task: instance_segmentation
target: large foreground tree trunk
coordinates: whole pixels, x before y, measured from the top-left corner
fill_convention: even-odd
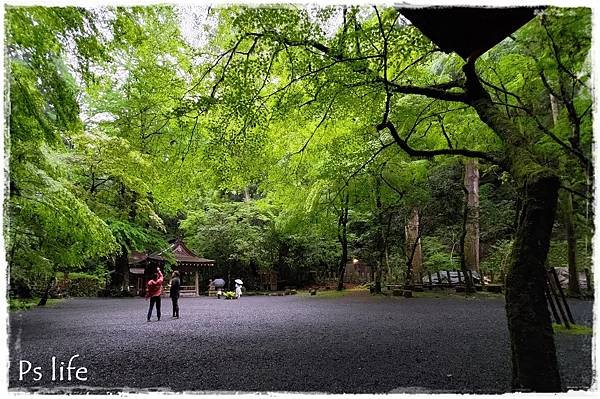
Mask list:
[[[512,384],[514,390],[526,390],[544,392],[556,392],[561,390],[561,383],[556,356],[552,326],[545,295],[545,266],[556,209],[559,185],[559,178],[555,171],[539,163],[530,151],[530,137],[497,108],[489,94],[483,87],[475,69],[475,56],[462,67],[466,77],[465,87],[467,96],[467,103],[473,107],[482,121],[491,128],[502,141],[505,147],[503,163],[521,190],[521,210],[508,273],[506,279],[506,307],[511,345],[513,373]]]
[[[545,265],[556,208],[559,184],[559,178],[553,174],[545,175],[541,174],[532,178],[525,186],[519,224],[511,257],[511,264],[506,279],[506,307],[511,344],[513,371],[513,388],[517,390],[530,390],[542,392],[560,392],[561,388],[550,316],[544,290],[545,280]]]

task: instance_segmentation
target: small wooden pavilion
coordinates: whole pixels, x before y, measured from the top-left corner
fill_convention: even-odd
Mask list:
[[[200,287],[208,287],[208,282],[211,268],[215,266],[215,261],[196,256],[185,244],[180,238],[176,238],[167,249],[147,255],[142,253],[137,252],[131,253],[129,257],[130,267],[130,274],[136,275],[137,279],[130,279],[131,282],[135,281],[134,289],[136,293],[143,294],[145,290],[145,283],[155,270],[157,266],[164,270],[164,266],[167,261],[174,258],[177,264],[173,266],[173,270],[178,270],[180,274],[182,293],[192,293],[198,296],[201,291]],[[170,276],[165,276],[164,284],[167,286]]]

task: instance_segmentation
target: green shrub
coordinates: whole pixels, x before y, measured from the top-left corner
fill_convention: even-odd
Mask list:
[[[571,324],[571,328],[567,329],[564,325],[553,323],[552,326],[555,333],[560,333],[572,335],[593,335],[593,331],[592,327],[581,325],[575,324]]]
[[[13,298],[9,299],[9,309],[12,311],[23,310],[27,310],[31,308],[36,306],[39,301],[40,300],[35,298],[29,299],[11,299]]]
[[[61,294],[73,297],[90,297],[97,296],[98,292],[102,289],[101,279],[98,277],[93,275],[82,273],[70,273],[68,277],[60,279],[57,284],[58,290]]]
[[[14,298],[10,298],[9,301],[9,310],[11,311],[28,310],[37,306],[41,298],[30,298],[26,299]],[[53,299],[49,299],[47,303],[46,302],[46,307],[52,306],[58,303],[61,300]]]

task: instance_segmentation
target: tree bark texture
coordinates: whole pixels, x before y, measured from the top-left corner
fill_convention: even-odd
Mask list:
[[[479,231],[479,172],[477,160],[468,160],[465,165],[464,186],[467,192],[466,196],[467,218],[465,228],[465,236],[464,247],[465,265],[468,270],[479,272],[480,249],[479,246],[480,242]]]
[[[420,239],[420,227],[419,212],[417,208],[413,208],[408,221],[405,226],[405,236],[407,260],[407,267],[405,281],[405,286],[412,286],[414,282],[414,276],[418,276],[421,271],[422,273],[422,251]]]
[[[466,257],[466,242],[468,225],[469,207],[468,202],[469,192],[467,187],[463,186],[463,189],[465,198],[463,208],[463,217],[462,230],[460,238],[460,267],[464,277],[465,281],[465,293],[468,295],[475,292],[473,281],[470,274],[468,272]],[[465,168],[465,180],[466,178],[467,171]]]
[[[374,293],[382,294],[382,273],[385,255],[386,245],[386,234],[383,219],[383,206],[381,198],[381,182],[380,177],[376,176],[375,179],[375,188],[377,220],[377,224],[378,238],[377,242],[378,256],[378,260],[376,266],[376,270],[374,270]]]
[[[520,221],[511,257],[511,264],[506,279],[506,305],[513,363],[513,388],[517,390],[529,390],[543,392],[559,392],[561,388],[550,316],[544,291],[545,277],[545,265],[556,207],[559,179],[555,176],[550,176],[539,176],[526,184]]]

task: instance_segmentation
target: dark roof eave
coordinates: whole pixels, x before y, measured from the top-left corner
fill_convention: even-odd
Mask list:
[[[179,263],[186,264],[184,263],[195,264],[210,264],[214,265],[216,263],[215,260],[213,260],[202,258],[179,259],[176,256],[175,259],[178,264]],[[151,255],[147,257],[152,260],[161,261],[165,261],[165,258],[159,255]]]
[[[446,53],[455,52],[465,60],[472,56],[476,57],[493,47],[532,19],[535,15],[536,10],[544,7],[506,7],[502,8],[490,7],[439,7],[407,8],[399,7],[398,11],[411,21],[419,30]]]

